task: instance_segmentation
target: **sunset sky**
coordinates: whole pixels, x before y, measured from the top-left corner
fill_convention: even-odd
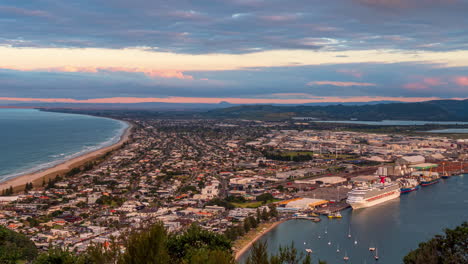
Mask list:
[[[468,98],[468,0],[194,0],[190,1],[122,0],[23,0],[1,0],[0,8],[0,102],[25,102],[29,101],[98,103],[167,102],[202,103],[297,103],[320,102],[362,102],[388,100],[419,101],[443,98]]]

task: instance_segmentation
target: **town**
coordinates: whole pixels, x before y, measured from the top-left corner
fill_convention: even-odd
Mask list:
[[[440,136],[366,133],[340,130],[312,130],[305,126],[299,127],[290,122],[271,122],[240,120],[167,120],[146,118],[138,119],[123,118],[132,125],[130,139],[119,149],[110,153],[99,162],[87,164],[39,185],[27,184],[24,191],[4,193],[0,198],[0,224],[30,237],[38,248],[45,250],[52,246],[62,246],[77,251],[83,251],[92,243],[105,243],[117,238],[125,231],[161,220],[169,231],[176,232],[195,222],[205,229],[225,234],[232,239],[239,239],[259,224],[250,222],[253,215],[267,223],[299,216],[303,213],[328,214],[350,207],[345,201],[348,193],[360,181],[378,181],[379,176],[395,179],[423,170],[450,176],[467,170],[468,166],[463,162],[467,158],[468,140]],[[243,244],[235,244],[237,251]]]

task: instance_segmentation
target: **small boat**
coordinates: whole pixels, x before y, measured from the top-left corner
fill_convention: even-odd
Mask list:
[[[376,252],[374,258],[376,259],[374,260],[379,260],[379,258],[377,249],[376,247],[376,251],[374,252]]]
[[[348,258],[347,253],[345,253],[345,257],[344,255],[343,260],[348,261],[349,260],[349,256]]]
[[[331,245],[332,244],[330,240],[328,243],[328,245]]]
[[[319,234],[318,239],[321,239],[321,236]]]
[[[306,252],[310,254],[311,252],[312,254],[312,250],[308,248],[309,249],[305,249]]]
[[[337,245],[337,249],[336,252],[339,253],[340,252],[339,247],[339,245]]]
[[[358,242],[357,241],[356,239],[354,242],[354,243],[356,246]]]
[[[351,238],[351,232],[349,227],[348,238]]]
[[[445,174],[444,172],[442,176],[440,176],[444,179],[447,179],[451,177],[453,175],[449,175],[446,171]]]
[[[375,251],[376,249],[377,248],[371,247],[370,246],[369,251]]]
[[[342,216],[339,212],[336,212],[328,214],[328,218],[330,219],[337,218],[342,218]]]

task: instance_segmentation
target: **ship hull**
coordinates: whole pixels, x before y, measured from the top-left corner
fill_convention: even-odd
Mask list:
[[[419,189],[420,187],[418,186],[420,185],[408,188],[403,188],[399,189],[401,190],[401,193],[407,193],[415,191]]]
[[[440,178],[436,179],[428,181],[421,181],[421,186],[425,187],[426,186],[432,185],[439,182]]]
[[[388,193],[383,194],[381,198],[376,199],[372,198],[359,202],[353,202],[349,203],[352,208],[354,209],[358,209],[370,207],[379,204],[383,203],[387,201],[392,200],[399,197],[400,195],[400,191],[395,190]]]

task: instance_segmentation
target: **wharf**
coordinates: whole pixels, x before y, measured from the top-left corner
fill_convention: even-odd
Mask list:
[[[346,209],[350,207],[350,205],[345,202],[341,202],[333,204],[332,204],[327,207],[318,209],[315,212],[315,213],[323,215],[327,215],[330,213],[335,213]]]

